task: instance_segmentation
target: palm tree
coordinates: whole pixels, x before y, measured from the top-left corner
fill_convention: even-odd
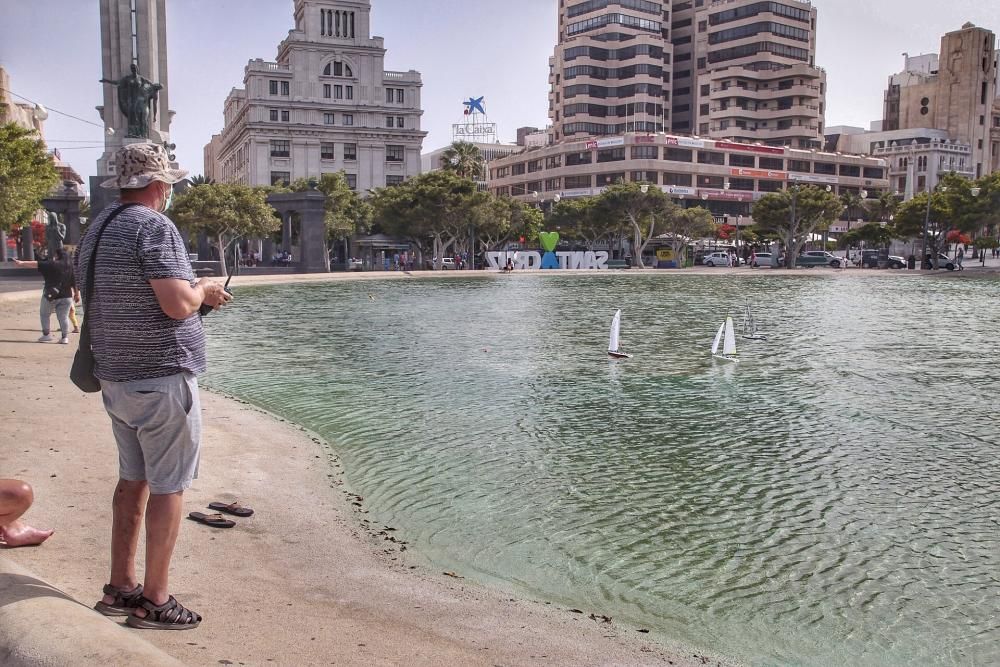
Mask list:
[[[215,182],[211,179],[207,179],[204,175],[198,175],[189,179],[192,187],[195,187],[201,185],[212,184]]]
[[[841,202],[843,205],[848,220],[851,220],[855,209],[863,206],[864,201],[859,194],[849,191],[845,191],[840,196]]]
[[[459,141],[453,143],[441,156],[441,168],[456,173],[459,177],[475,180],[482,178],[484,174],[484,162],[480,150],[474,143]]]

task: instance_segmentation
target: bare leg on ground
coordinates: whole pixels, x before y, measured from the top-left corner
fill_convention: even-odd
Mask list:
[[[9,479],[0,479],[0,540],[8,547],[36,546],[42,543],[53,534],[53,530],[40,530],[23,523],[19,519],[33,503],[33,492],[31,486],[22,481]]]
[[[140,530],[149,495],[147,483],[143,481],[120,480],[115,490],[113,501],[112,551],[110,584],[122,591],[128,591],[136,588],[137,582],[135,560]],[[107,604],[114,604],[114,597],[105,595],[102,601]]]

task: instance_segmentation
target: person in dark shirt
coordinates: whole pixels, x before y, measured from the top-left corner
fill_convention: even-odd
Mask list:
[[[60,344],[69,344],[70,322],[69,314],[74,300],[78,298],[73,269],[65,250],[60,248],[55,251],[53,259],[34,261],[14,260],[18,266],[35,266],[45,279],[40,304],[40,317],[42,336],[37,340],[44,343],[53,341],[50,331],[51,315],[56,314],[61,333]]]

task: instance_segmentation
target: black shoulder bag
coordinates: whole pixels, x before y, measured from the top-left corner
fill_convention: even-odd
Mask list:
[[[93,298],[95,275],[95,268],[100,240],[110,223],[125,209],[135,205],[131,203],[119,206],[106,220],[97,234],[88,266],[86,292],[87,299],[84,305],[84,317],[80,333],[79,346],[74,358],[70,373],[70,378],[73,383],[84,392],[93,393],[101,390],[100,381],[94,374],[95,362],[92,350],[89,324],[90,318],[90,309],[93,302]]]

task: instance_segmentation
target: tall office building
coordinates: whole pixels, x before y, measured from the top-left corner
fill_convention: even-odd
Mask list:
[[[668,3],[643,0],[568,0],[560,3],[558,24],[559,34],[554,56],[550,60],[550,115],[553,125],[553,139],[557,142],[569,137],[611,135],[627,132],[662,132],[668,122],[664,102],[670,77],[671,48],[664,21],[669,14]]]
[[[940,54],[929,54],[905,59],[903,71],[890,77],[885,97],[882,127],[886,130],[923,128],[944,130],[951,139],[972,146],[971,162],[976,179],[996,169],[1000,148],[1000,116],[996,109],[998,77],[995,33],[968,23],[961,28],[942,37]]]
[[[370,37],[371,0],[294,0],[294,27],[278,47],[277,61],[251,60],[245,69],[244,88],[233,89],[224,104],[225,125],[219,137],[206,147],[206,157],[216,162],[211,170],[219,181],[256,185],[272,185],[344,170],[349,186],[359,191],[394,185],[420,173],[421,147],[425,133],[421,129],[421,74],[415,71],[397,72],[383,70],[386,51],[382,37]]]
[[[640,0],[567,0],[559,10],[559,41],[550,64],[550,112],[557,142],[565,137],[611,135],[629,131],[643,132],[668,131],[681,134],[800,148],[817,148],[822,146],[826,84],[825,72],[815,66],[816,9],[802,0],[761,1],[757,0],[678,0],[659,2]]]

